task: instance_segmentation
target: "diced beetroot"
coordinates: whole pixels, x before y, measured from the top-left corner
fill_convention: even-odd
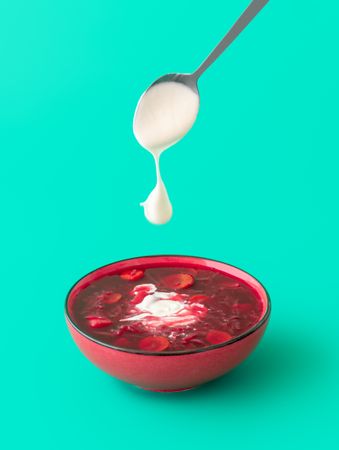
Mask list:
[[[86,317],[91,328],[101,328],[106,327],[112,325],[112,321],[110,319],[99,317],[91,316],[87,316],[89,317]]]
[[[171,327],[171,329],[172,332],[177,334],[181,333],[185,333],[187,331],[185,327],[183,326],[175,326]]]
[[[196,294],[198,295],[192,295],[194,296],[190,297],[189,301],[193,303],[201,303],[208,302],[210,299],[210,297],[206,295],[200,294]]]
[[[141,292],[150,293],[151,293],[155,292],[157,288],[156,287],[154,284],[150,283],[145,283],[147,284],[141,284],[137,285],[131,290],[130,294],[133,295],[134,295]]]
[[[226,278],[219,284],[219,288],[220,290],[229,289],[234,289],[240,287],[240,284],[236,279]]]
[[[199,271],[197,269],[191,268],[185,268],[186,273],[191,274],[194,278],[198,277]]]
[[[135,305],[142,302],[144,298],[145,298],[147,294],[148,296],[147,292],[143,291],[139,292],[137,292],[134,297],[130,302],[131,304]]]
[[[191,340],[196,338],[198,337],[198,333],[194,333],[190,334],[182,338],[182,343],[184,344],[188,344]]]
[[[126,325],[121,325],[117,332],[116,332],[118,336],[119,336],[125,333],[140,334],[144,334],[145,332],[145,330],[143,326],[139,321],[138,323],[134,323]]]
[[[171,274],[164,278],[164,283],[168,288],[173,289],[183,289],[188,288],[192,286],[194,282],[194,279],[192,275],[185,273],[179,273],[177,274]]]
[[[134,297],[133,298],[130,302],[131,304],[135,304],[135,305],[143,301],[143,300],[146,296],[147,295],[156,291],[156,287],[154,284],[148,283],[150,284],[141,284],[136,286],[130,291],[130,295]]]
[[[102,291],[101,293],[97,295],[97,299],[98,301],[102,301],[106,299],[105,298],[111,294],[113,292],[109,291]]]
[[[134,326],[135,325],[122,325],[117,331],[117,336],[120,336],[125,333],[128,332],[134,333],[137,332]]]
[[[190,311],[194,314],[200,316],[198,315],[203,315],[207,314],[208,310],[206,307],[206,306],[199,304],[192,304],[190,307]]]
[[[149,336],[140,340],[139,344],[139,348],[142,350],[146,351],[159,352],[164,350],[168,348],[170,344],[168,340],[165,337],[161,336]]]
[[[132,344],[131,343],[127,338],[123,337],[119,337],[114,341],[114,345],[118,346],[119,347],[126,348],[130,348]]]
[[[143,278],[144,274],[144,271],[139,269],[129,269],[124,271],[120,274],[120,276],[121,278],[127,281],[135,281],[140,279]]]
[[[105,304],[113,304],[119,302],[122,298],[122,294],[118,293],[119,292],[115,292],[107,295],[103,300]]]
[[[99,315],[94,313],[95,314],[89,314],[84,317],[89,320],[90,319],[106,319],[106,317],[102,316]]]
[[[211,330],[207,333],[206,340],[211,344],[219,344],[227,341],[233,338],[232,337],[229,333],[223,331],[217,330]]]

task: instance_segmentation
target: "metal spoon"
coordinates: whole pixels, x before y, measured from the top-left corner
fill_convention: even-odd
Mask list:
[[[189,87],[198,94],[197,81],[202,74],[224,51],[237,37],[247,26],[260,11],[268,2],[270,0],[253,0],[225,36],[197,69],[196,71],[190,74],[174,73],[165,75],[159,78],[153,83],[150,86],[147,90],[156,84],[164,82],[177,82],[182,83]]]

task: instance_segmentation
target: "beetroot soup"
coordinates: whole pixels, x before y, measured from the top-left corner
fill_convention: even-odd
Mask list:
[[[142,269],[138,267],[105,276],[93,282],[79,292],[73,304],[72,317],[78,328],[91,337],[101,342],[124,349],[148,352],[166,352],[194,350],[226,342],[246,332],[260,320],[263,310],[263,304],[256,294],[250,287],[238,280],[215,270],[184,267],[151,267]]]

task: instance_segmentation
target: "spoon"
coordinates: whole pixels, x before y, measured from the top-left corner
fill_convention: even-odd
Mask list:
[[[144,92],[139,101],[134,115],[133,126],[134,135],[139,143],[153,155],[155,161],[157,182],[155,187],[145,201],[141,203],[147,219],[154,224],[164,224],[172,218],[172,206],[160,173],[160,156],[162,152],[183,138],[192,127],[196,119],[199,109],[200,100],[197,83],[198,79],[205,71],[237,37],[266,4],[270,0],[253,0],[225,36],[195,72],[190,74],[176,73],[164,75],[158,79]]]
[[[165,82],[179,82],[191,88],[194,92],[198,94],[197,82],[200,77],[207,69],[224,51],[238,36],[248,25],[267,3],[270,0],[253,0],[224,37],[202,63],[195,72],[190,74],[176,73],[164,75],[151,84],[147,90],[157,84]]]

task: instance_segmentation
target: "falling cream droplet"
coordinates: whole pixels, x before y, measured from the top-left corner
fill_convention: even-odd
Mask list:
[[[156,185],[147,198],[146,201],[139,204],[144,207],[145,216],[149,222],[159,225],[167,223],[171,219],[172,215],[172,206],[165,186],[161,177],[160,168],[160,153],[153,154],[156,168],[156,179],[157,177]]]

